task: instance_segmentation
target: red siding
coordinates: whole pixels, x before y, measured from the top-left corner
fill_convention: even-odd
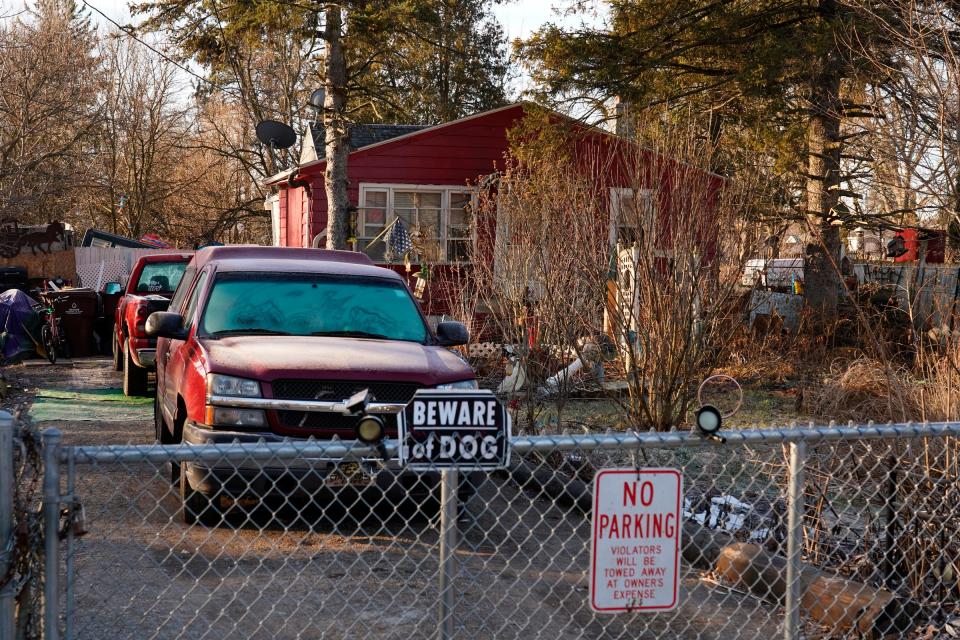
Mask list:
[[[348,169],[350,184],[348,193],[351,203],[359,206],[359,188],[362,183],[380,183],[434,185],[467,185],[501,168],[508,149],[507,132],[523,114],[523,105],[515,105],[509,108],[482,115],[475,118],[451,123],[445,126],[359,150],[350,154]],[[310,239],[326,227],[326,201],[323,176],[325,164],[321,162],[302,169],[299,175],[309,181],[312,186]]]
[[[502,169],[508,149],[507,132],[523,117],[524,105],[516,105],[361,149],[350,154],[348,168],[350,203],[359,206],[360,185],[368,183],[460,186],[477,183],[481,178]],[[703,175],[699,170],[636,148],[633,144],[609,135],[596,134],[584,129],[585,135],[576,137],[577,156],[584,159],[584,171],[593,176],[599,191],[607,197],[610,187],[628,187],[657,188],[658,216],[666,235],[669,235],[669,218],[682,212],[674,211],[678,204],[671,202],[670,184],[689,171]],[[289,246],[310,247],[314,236],[326,227],[326,199],[324,187],[324,161],[302,167],[294,177],[309,184],[308,189],[280,184],[281,200],[281,242]],[[427,313],[445,313],[447,307],[439,291],[430,291],[424,306]],[[438,276],[456,268],[450,265],[436,265],[432,268]],[[639,171],[647,185],[632,184],[637,175],[637,163],[643,164]],[[404,265],[387,265],[406,277]],[[605,229],[610,225],[609,217],[596,222]],[[414,286],[414,278],[408,278],[409,285]]]
[[[288,189],[280,189],[279,194],[279,214],[280,218],[279,231],[279,246],[288,246],[287,237],[287,230],[288,224],[287,220],[288,216],[288,204],[287,199]]]
[[[303,214],[304,204],[304,188],[300,187],[298,188],[289,188],[284,190],[287,195],[287,206],[286,216],[287,220],[286,229],[286,246],[298,247],[311,246],[303,243],[304,235],[305,218]]]

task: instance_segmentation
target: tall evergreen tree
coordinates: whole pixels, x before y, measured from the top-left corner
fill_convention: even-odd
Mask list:
[[[326,185],[328,209],[327,247],[345,248],[348,209],[346,173],[348,124],[352,121],[396,121],[430,123],[503,104],[506,67],[505,38],[488,9],[493,0],[344,0],[338,3],[265,1],[252,3],[227,3],[216,0],[148,0],[135,8],[149,17],[145,27],[170,31],[187,57],[194,58],[214,73],[230,68],[239,46],[255,43],[268,49],[277,36],[310,46],[319,41],[323,45],[314,57],[317,73],[315,81],[304,73],[302,91],[321,85],[325,91],[322,117],[326,135]],[[246,93],[257,92],[256,86],[240,87]],[[288,121],[297,114],[291,102]],[[233,71],[235,77],[246,75]]]
[[[842,195],[841,154],[845,141],[840,126],[850,105],[844,98],[845,80],[866,71],[862,53],[854,54],[842,44],[852,22],[858,20],[858,34],[868,42],[872,32],[863,15],[838,0],[758,0],[751,2],[713,2],[709,0],[610,0],[611,28],[569,30],[549,25],[525,43],[522,50],[547,95],[557,100],[587,97],[599,104],[618,96],[639,106],[662,104],[711,113],[712,136],[719,139],[724,128],[735,122],[766,132],[773,148],[784,154],[804,193],[798,213],[806,219],[814,237],[806,256],[806,300],[826,324],[835,317],[839,295],[840,229],[843,207],[838,206]],[[869,45],[883,47],[880,40]]]

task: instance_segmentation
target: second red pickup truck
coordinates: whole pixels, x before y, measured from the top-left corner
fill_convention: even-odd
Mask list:
[[[128,281],[125,293],[116,306],[113,340],[113,359],[115,371],[123,371],[123,390],[126,395],[144,396],[148,393],[148,371],[155,369],[156,339],[148,336],[145,331],[145,323],[150,313],[167,310],[170,299],[184,273],[186,266],[192,257],[192,252],[180,252],[145,255],[138,260]]]

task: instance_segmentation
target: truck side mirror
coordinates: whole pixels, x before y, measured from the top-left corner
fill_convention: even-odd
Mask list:
[[[454,321],[448,321],[437,324],[436,333],[439,343],[443,346],[455,346],[464,345],[469,342],[469,334],[467,328],[462,323]]]
[[[162,311],[151,313],[146,322],[145,329],[147,335],[151,337],[164,337],[177,340],[183,340],[187,338],[188,332],[183,325],[183,317],[174,312]]]
[[[108,295],[112,295],[120,293],[122,290],[122,285],[118,282],[108,282],[104,287],[104,293]]]

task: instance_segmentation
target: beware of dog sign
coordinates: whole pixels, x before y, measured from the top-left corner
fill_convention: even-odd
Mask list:
[[[509,466],[510,415],[492,392],[483,390],[448,391],[425,389],[418,391],[399,417],[400,429],[400,460],[410,468],[429,470],[455,467],[493,469]]]
[[[671,610],[677,606],[679,585],[680,541],[682,526],[682,477],[677,469],[604,469],[595,475],[591,560],[590,605],[595,612],[654,612]]]

